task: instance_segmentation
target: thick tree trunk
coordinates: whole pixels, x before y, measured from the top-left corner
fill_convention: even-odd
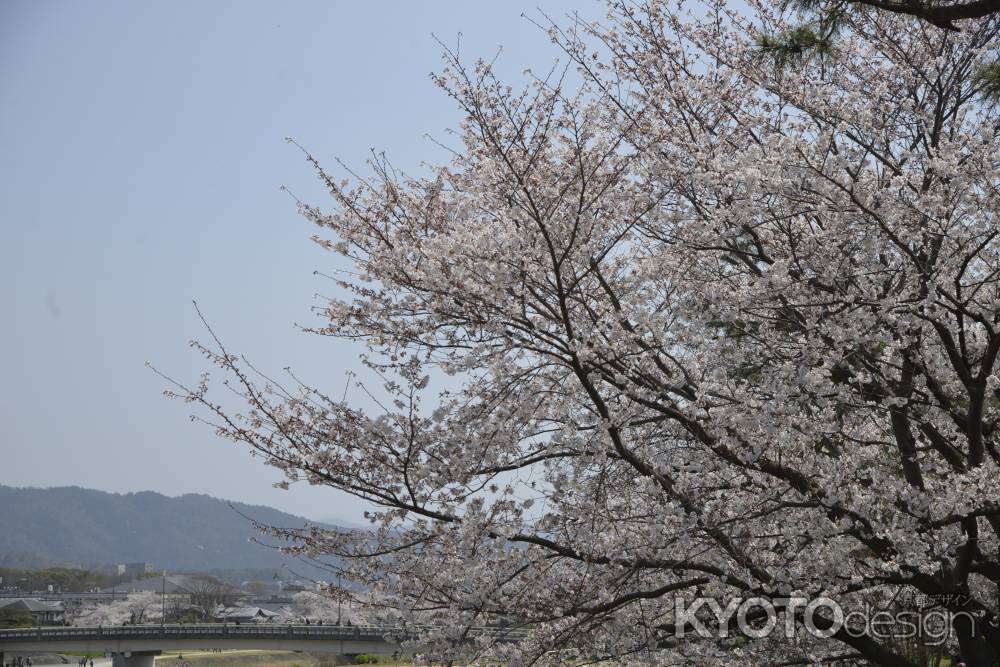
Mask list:
[[[969,667],[997,667],[1000,663],[1000,630],[992,626],[989,619],[981,618],[972,618],[961,612],[954,618],[954,631],[958,638],[962,653]]]

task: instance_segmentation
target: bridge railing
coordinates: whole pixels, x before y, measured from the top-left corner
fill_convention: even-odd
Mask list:
[[[261,624],[157,624],[157,625],[46,627],[25,628],[0,630],[0,642],[7,640],[63,640],[101,638],[156,638],[163,637],[186,638],[214,638],[224,636],[327,639],[380,637],[390,634],[393,629],[376,626],[340,626]]]
[[[382,639],[389,637],[400,639],[415,637],[423,632],[433,632],[442,629],[435,626],[417,626],[401,627],[370,625],[339,626],[335,625],[276,624],[171,624],[88,627],[84,626],[62,627],[49,626],[0,630],[0,642],[16,640],[58,641],[104,639],[138,639],[142,638],[209,639],[228,637],[334,640],[339,639]],[[483,636],[514,638],[520,633],[509,628],[485,627],[470,628],[466,636],[473,637]]]

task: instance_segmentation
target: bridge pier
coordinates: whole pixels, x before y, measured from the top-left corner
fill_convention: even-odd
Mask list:
[[[143,651],[137,652],[112,653],[112,667],[154,667],[155,660],[155,656],[160,654],[162,651]]]

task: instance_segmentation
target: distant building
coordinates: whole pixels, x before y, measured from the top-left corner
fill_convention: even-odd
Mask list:
[[[65,623],[65,608],[62,602],[54,602],[44,601],[32,598],[15,598],[13,599],[0,600],[0,611],[23,612],[30,614],[37,625],[59,625]]]
[[[216,620],[221,622],[240,623],[267,623],[279,617],[279,614],[270,610],[259,607],[226,607],[216,611],[215,616]]]
[[[285,582],[279,581],[279,590],[284,593],[292,593],[306,591],[311,591],[315,589],[315,586],[310,585],[298,580],[290,582]]]
[[[137,562],[135,563],[119,564],[117,568],[119,575],[124,576],[130,579],[138,579],[154,572],[154,567],[153,563],[147,562]]]
[[[275,612],[280,612],[290,607],[294,603],[294,598],[290,595],[277,595],[273,594],[268,596],[257,596],[251,600],[244,600],[245,604],[260,607]]]
[[[118,594],[147,591],[159,593],[183,595],[196,595],[207,590],[214,594],[225,595],[236,599],[251,598],[252,594],[236,587],[218,581],[213,578],[200,575],[179,574],[151,577],[123,583],[103,590],[102,592],[110,592],[113,588]]]

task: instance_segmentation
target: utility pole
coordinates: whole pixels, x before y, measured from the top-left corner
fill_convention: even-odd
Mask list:
[[[166,570],[163,570],[162,582],[161,599],[161,624],[165,624],[166,617],[165,616],[165,584]]]
[[[342,597],[341,592],[341,574],[339,571],[337,574],[337,586],[338,606],[337,627],[341,626]]]

